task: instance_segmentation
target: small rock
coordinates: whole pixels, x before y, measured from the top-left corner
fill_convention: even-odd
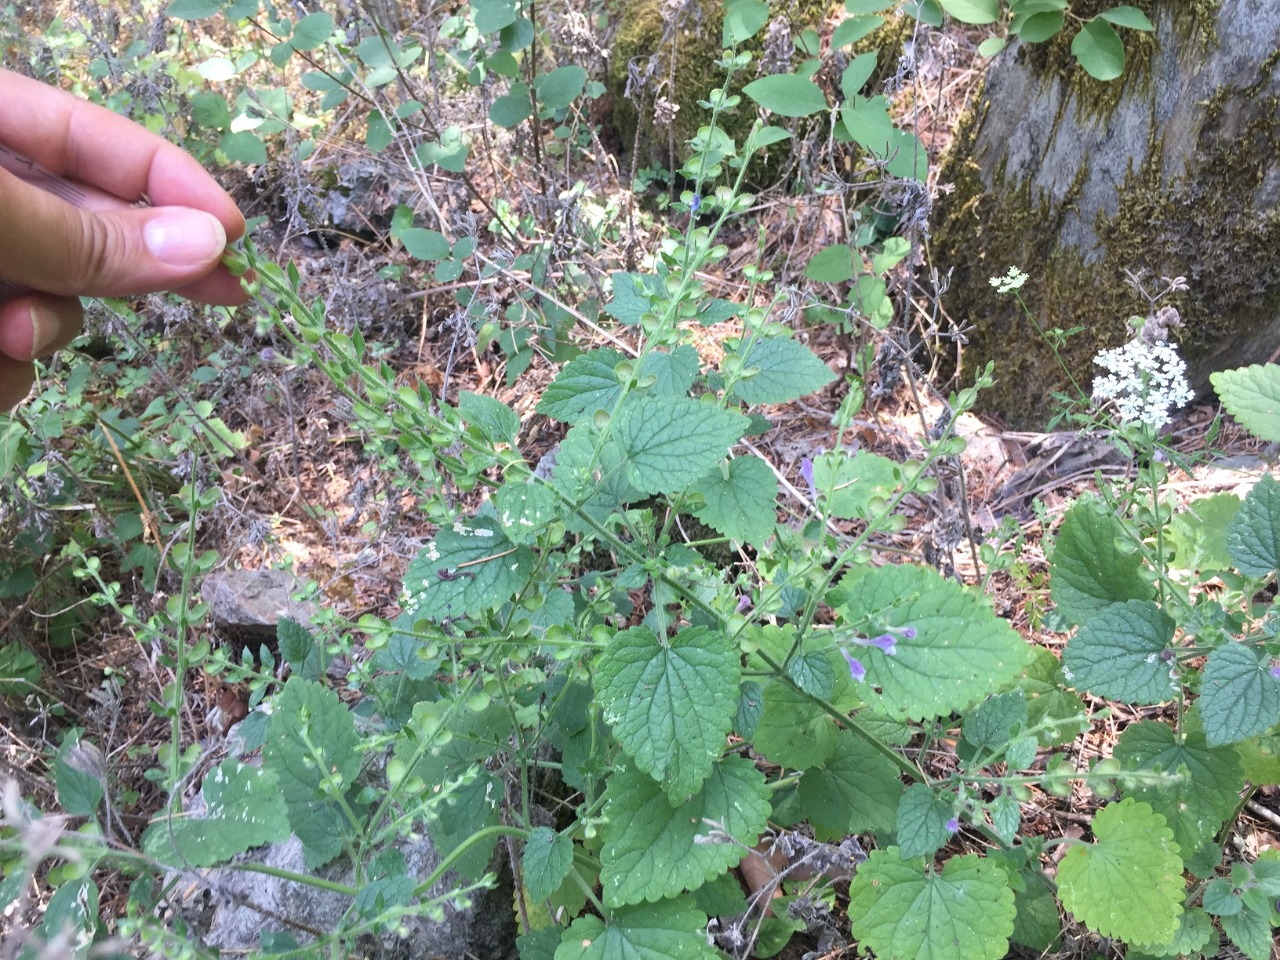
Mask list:
[[[254,871],[224,867],[201,871],[201,883],[176,885],[181,895],[169,905],[192,925],[191,933],[203,945],[240,955],[258,948],[263,931],[289,932],[302,945],[316,940],[314,934],[330,934],[350,922],[351,897]],[[395,933],[361,935],[346,945],[359,950],[348,955],[381,960],[466,960],[473,957],[515,960],[514,916],[511,908],[513,889],[508,880],[493,890],[472,891],[470,907],[459,911],[446,907],[440,920],[408,915]],[[300,840],[295,838],[254,851],[248,858],[254,863],[294,873],[309,874]],[[405,858],[409,875],[420,882],[438,866],[440,859],[429,838],[420,833],[395,844]],[[348,885],[354,882],[354,870],[340,862],[315,872],[320,877]],[[459,884],[448,874],[430,894],[440,897]]]
[[[292,597],[303,585],[292,571],[267,569],[255,570],[240,569],[214,572],[207,576],[201,587],[201,597],[209,604],[213,623],[220,628],[237,630],[274,638],[278,621],[286,617],[310,628],[316,611],[314,603],[295,601]]]

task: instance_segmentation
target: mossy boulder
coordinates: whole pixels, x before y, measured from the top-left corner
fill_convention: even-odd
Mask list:
[[[1066,375],[1011,298],[997,296],[986,281],[1016,264],[1032,277],[1021,292],[1043,327],[1084,327],[1062,354],[1077,383],[1089,388],[1093,354],[1126,338],[1125,318],[1147,312],[1146,301],[1125,281],[1125,269],[1158,277],[1186,276],[1191,287],[1174,301],[1187,323],[1179,336],[1194,389],[1204,392],[1212,371],[1268,358],[1280,342],[1280,70],[1280,5],[1246,0],[1141,0],[1157,29],[1153,38],[1125,34],[1130,60],[1124,79],[1106,87],[1086,78],[1071,60],[1065,39],[1054,49],[1012,45],[994,63],[941,171],[940,181],[955,186],[936,208],[932,252],[940,269],[954,269],[946,304],[951,315],[971,329],[961,374],[967,377],[994,359],[999,386],[985,396],[988,407],[1018,426],[1041,426],[1053,411],[1051,391],[1068,387]],[[1091,14],[1079,3],[1072,12]]]
[[[619,0],[616,14],[618,25],[611,53],[607,83],[612,102],[614,131],[626,151],[638,148],[638,165],[667,168],[681,164],[688,157],[687,144],[708,121],[711,113],[697,103],[726,82],[726,72],[715,63],[721,58],[724,0],[688,0],[684,3],[667,0]],[[791,4],[775,6],[771,15],[784,21],[791,37],[798,37],[804,29],[819,27],[834,5],[833,0],[800,0]],[[741,145],[756,116],[755,106],[745,99],[733,114],[722,118],[725,131]],[[737,89],[755,78],[767,27],[742,47],[756,55],[750,67],[735,80]],[[654,104],[660,96],[680,107],[670,125],[659,126],[654,123]],[[633,70],[645,81],[628,96],[628,76]]]

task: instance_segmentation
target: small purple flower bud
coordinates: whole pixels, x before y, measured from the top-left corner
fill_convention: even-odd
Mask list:
[[[694,194],[690,202],[690,210],[691,214],[696,214],[700,208],[701,200],[700,195]]]
[[[842,650],[841,652],[849,667],[852,679],[857,682],[863,682],[866,676],[866,672],[865,668],[860,661],[853,657],[846,651]]]
[[[903,639],[910,640],[914,640],[917,636],[917,632],[916,628],[909,626],[902,628],[898,631]]]
[[[739,596],[736,606],[736,613],[744,613],[751,608],[751,603],[750,596],[746,594],[743,594]]]
[[[272,362],[275,358],[275,353],[273,349],[267,346],[260,351],[260,358],[266,362]]]
[[[956,833],[959,829],[958,817],[953,817],[946,822],[945,826],[948,832],[952,834]]]
[[[818,496],[814,480],[813,469],[813,463],[810,458],[806,457],[801,459],[800,470],[800,474],[806,483],[811,499],[816,500]]]

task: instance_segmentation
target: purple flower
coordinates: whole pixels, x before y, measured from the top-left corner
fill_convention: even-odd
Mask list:
[[[810,458],[806,457],[801,459],[800,470],[800,474],[806,483],[808,488],[811,499],[816,500],[818,496],[814,480],[813,469],[813,463]]]
[[[954,816],[946,822],[945,826],[948,832],[952,834],[956,833],[959,828],[958,818]]]
[[[887,655],[895,655],[897,638],[891,634],[886,633],[873,638],[865,638],[855,637],[852,642],[857,645],[862,646],[875,647],[881,650]]]
[[[260,351],[260,358],[266,362],[272,362],[275,358],[275,353],[273,349],[267,346]]]
[[[701,199],[700,195],[694,194],[690,202],[690,213],[696,215],[700,207]]]
[[[852,637],[850,641],[855,645],[866,647],[874,647],[891,656],[896,654],[896,643],[900,640],[914,640],[917,635],[917,630],[912,626],[900,628],[887,627],[885,632],[872,638]]]
[[[852,679],[858,682],[864,682],[866,675],[866,670],[859,660],[850,655],[847,651],[841,650],[842,655],[845,659],[849,667]]]
[[[742,594],[738,599],[736,606],[736,613],[744,613],[751,608],[751,603],[750,596],[746,594]]]
[[[1280,664],[1276,664],[1271,667],[1269,671],[1270,676],[1275,679],[1280,680]]]

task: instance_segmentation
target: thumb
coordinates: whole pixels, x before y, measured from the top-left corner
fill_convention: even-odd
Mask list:
[[[124,296],[180,287],[200,279],[215,268],[226,246],[225,230],[216,218],[205,212],[185,207],[133,208],[120,201],[120,210],[80,209],[0,170],[0,278],[59,295]]]

